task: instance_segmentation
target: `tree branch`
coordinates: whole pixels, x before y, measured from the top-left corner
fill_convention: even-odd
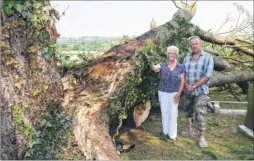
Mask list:
[[[240,71],[226,72],[214,73],[214,76],[211,78],[210,83],[210,87],[215,86],[219,86],[219,85],[235,83],[241,81],[249,81],[254,80],[254,72],[251,70],[249,70],[243,71],[242,70]]]

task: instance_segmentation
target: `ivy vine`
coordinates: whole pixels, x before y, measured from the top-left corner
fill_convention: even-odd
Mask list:
[[[27,151],[26,151],[24,159],[29,160],[43,160],[47,159],[54,160],[60,159],[59,158],[62,152],[62,148],[67,146],[68,138],[68,132],[70,132],[72,125],[71,127],[71,122],[69,117],[61,110],[61,108],[57,102],[52,102],[47,105],[40,121],[39,124],[37,131],[33,136],[33,140],[29,142]]]
[[[50,6],[50,2],[47,0],[4,0],[4,4],[3,9],[4,13],[9,17],[14,16],[19,16],[19,17],[24,19],[28,24],[27,25],[30,29],[30,33],[28,33],[28,38],[32,43],[29,47],[28,45],[26,52],[31,53],[36,53],[41,52],[43,57],[48,61],[51,61],[53,56],[55,55],[56,49],[56,38],[51,38],[55,36],[56,35],[52,35],[51,31],[54,24],[55,20],[59,18],[57,14],[58,12],[55,10]]]

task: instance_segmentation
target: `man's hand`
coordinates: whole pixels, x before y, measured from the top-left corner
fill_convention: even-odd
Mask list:
[[[186,89],[190,92],[193,92],[194,90],[193,86],[192,86],[188,84],[185,85]]]

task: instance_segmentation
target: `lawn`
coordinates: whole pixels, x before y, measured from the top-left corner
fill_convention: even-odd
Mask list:
[[[147,120],[142,124],[140,128],[133,128],[123,127],[119,139],[124,143],[126,147],[131,144],[135,144],[135,148],[128,153],[121,154],[121,159],[124,160],[245,160],[254,159],[254,147],[253,142],[254,140],[249,138],[239,131],[238,126],[239,125],[243,124],[245,116],[227,116],[219,114],[207,113],[207,129],[206,138],[209,146],[205,149],[201,149],[197,144],[198,138],[197,136],[191,137],[183,137],[178,134],[177,141],[174,142],[168,141],[161,136],[161,120],[160,111],[158,110],[152,110]],[[218,92],[216,91],[212,91],[210,96],[212,100],[225,100],[223,97],[225,96],[227,100],[238,101],[229,95],[227,91]],[[179,109],[178,124],[178,133],[187,128],[187,122],[180,105]],[[228,104],[230,105],[220,105],[224,108],[247,109],[247,105]],[[239,97],[244,101],[244,96]]]

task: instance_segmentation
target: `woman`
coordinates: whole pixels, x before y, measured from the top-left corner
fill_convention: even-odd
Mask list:
[[[184,68],[181,64],[177,63],[177,58],[179,50],[176,46],[170,46],[167,48],[167,52],[168,60],[157,65],[153,65],[152,68],[155,72],[159,72],[160,70],[160,80],[158,88],[159,103],[160,105],[162,117],[162,121],[163,133],[168,136],[170,140],[176,140],[177,136],[177,125],[178,109],[178,105],[180,98],[182,92],[184,87]]]

